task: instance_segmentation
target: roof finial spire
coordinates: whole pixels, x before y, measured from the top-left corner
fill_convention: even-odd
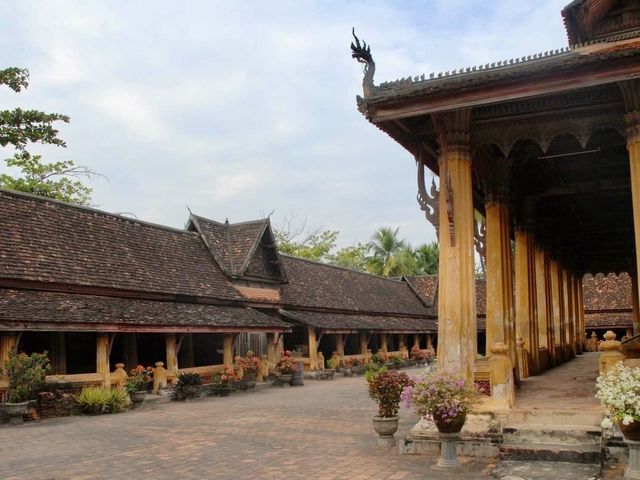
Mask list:
[[[361,43],[355,32],[355,27],[352,27],[352,34],[356,42],[351,42],[352,58],[356,59],[359,63],[363,63],[364,65],[363,90],[364,96],[367,97],[375,87],[374,85],[375,63],[371,54],[371,47],[363,40]]]

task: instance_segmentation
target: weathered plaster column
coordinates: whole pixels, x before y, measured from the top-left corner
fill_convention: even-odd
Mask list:
[[[529,361],[529,369],[525,369],[523,365],[519,365],[520,378],[526,378],[527,374],[537,374],[539,369],[538,334],[535,260],[535,250],[532,234],[521,228],[517,228],[515,234],[515,296],[516,304],[515,308],[516,320],[516,339],[521,336]]]
[[[138,363],[137,333],[125,333],[121,336],[123,343],[123,361],[125,365],[125,370],[130,370],[136,367]]]
[[[625,108],[625,119],[627,128],[626,135],[626,141],[629,158],[633,214],[634,219],[636,263],[636,272],[640,272],[640,80],[635,79],[619,83],[622,92]],[[634,335],[637,331],[635,322],[634,321]],[[638,282],[636,282],[636,294],[638,294]]]
[[[317,346],[317,338],[316,331],[314,327],[308,326],[308,347],[310,363],[310,370],[314,371],[318,369],[317,354],[318,353]]]
[[[52,373],[58,375],[62,375],[66,374],[66,337],[65,332],[51,332],[50,358],[51,360]]]
[[[574,311],[576,331],[575,332],[575,343],[576,353],[579,355],[583,354],[584,350],[584,341],[586,330],[582,324],[580,313],[580,306],[579,293],[580,283],[579,276],[574,273],[572,277],[573,279],[573,295]]]
[[[223,363],[226,365],[231,366],[233,365],[234,351],[234,345],[235,335],[231,333],[225,333],[223,336]]]
[[[488,354],[493,355],[491,346],[498,343],[504,344],[512,365],[519,376],[515,337],[515,314],[513,302],[513,274],[511,249],[510,219],[508,202],[509,198],[509,182],[511,171],[511,160],[503,157],[481,158],[478,163],[478,171],[486,192],[485,209],[486,229],[486,345]],[[495,393],[501,389],[494,389]]]
[[[445,114],[434,115],[440,148],[439,169],[441,188],[439,207],[439,277],[438,300],[438,367],[458,370],[469,380],[473,380],[477,333],[476,322],[474,244],[474,211],[472,193],[472,176],[469,127],[471,112],[469,108]]]
[[[545,265],[545,251],[540,247],[535,247],[534,258],[535,258],[536,298],[536,309],[538,325],[538,344],[540,348],[545,348],[544,358],[539,356],[539,374],[550,367],[550,362],[552,346],[551,337],[549,334],[549,317],[548,313],[549,307],[548,297],[549,287],[547,280]]]
[[[573,277],[571,272],[567,269],[564,270],[565,298],[565,317],[566,321],[567,349],[571,359],[576,356],[575,341],[575,332],[576,330],[575,325],[573,291]]]
[[[582,334],[581,340],[583,347],[584,352],[586,343],[585,345],[586,340],[585,339],[586,330],[585,315],[584,306],[583,283],[582,276],[578,278],[578,314],[580,319]]]
[[[110,388],[110,362],[109,357],[110,341],[109,334],[105,333],[98,333],[96,336],[96,371],[103,376],[103,385]]]
[[[166,353],[166,368],[168,372],[173,373],[177,373],[179,367],[178,362],[176,344],[176,335],[172,333],[168,333],[165,337]]]
[[[388,350],[388,334],[386,333],[380,333],[379,336],[379,351],[382,351],[387,352]]]

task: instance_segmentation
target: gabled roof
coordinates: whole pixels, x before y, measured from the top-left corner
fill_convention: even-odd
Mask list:
[[[421,296],[426,304],[436,309],[438,304],[438,275],[426,275],[424,276],[407,276],[403,278],[417,294]],[[482,279],[476,279],[475,283],[476,299],[476,313],[478,317],[482,317],[486,315],[486,282]]]
[[[198,234],[131,219],[90,208],[82,207],[22,193],[0,189],[0,280],[15,280],[144,292],[225,299],[237,299],[241,298],[220,269]]]
[[[414,315],[435,317],[436,313],[424,304],[405,282],[391,279],[299,258],[281,255],[283,265],[290,283],[282,286],[282,302],[287,310],[298,308],[317,308],[354,311],[365,313],[385,313],[397,315]]]
[[[190,214],[187,230],[196,231],[201,235],[210,252],[216,260],[223,271],[230,277],[254,276],[281,282],[287,278],[279,266],[279,256],[275,247],[275,243],[268,219],[231,224],[227,221],[223,223],[192,214]],[[259,268],[248,269],[251,264],[262,264]]]
[[[363,314],[342,314],[318,312],[280,310],[280,313],[284,316],[295,321],[317,328],[328,331],[350,331],[365,330],[395,332],[399,333],[412,332],[437,332],[437,321],[433,319],[396,316],[367,315]]]
[[[595,276],[591,275],[586,275],[583,279],[584,310],[588,312],[625,311],[623,310],[631,311],[632,307],[632,283],[631,278],[628,274],[612,275],[604,275],[600,274]]]

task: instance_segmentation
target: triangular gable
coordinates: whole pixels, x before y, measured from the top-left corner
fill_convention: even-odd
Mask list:
[[[640,3],[636,0],[574,0],[562,10],[562,14],[570,45],[574,45],[595,40],[605,40],[621,34],[631,34],[636,30],[640,35]]]
[[[283,282],[287,280],[280,263],[273,234],[268,219],[231,224],[227,221],[222,223],[191,214],[187,226],[188,230],[197,231],[201,236],[205,244],[224,272],[230,277],[261,281],[276,282]]]

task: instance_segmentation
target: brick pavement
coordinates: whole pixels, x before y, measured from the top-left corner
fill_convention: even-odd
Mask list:
[[[444,472],[434,469],[435,457],[400,455],[393,449],[377,447],[370,419],[376,406],[367,396],[363,377],[352,377],[326,382],[306,381],[304,387],[265,388],[252,393],[238,393],[227,398],[206,398],[187,403],[165,403],[145,406],[141,409],[116,415],[71,417],[35,422],[18,427],[0,426],[0,480],[123,479],[259,479],[284,478],[289,480],[370,479],[470,479],[489,478],[493,465],[483,460],[465,459],[465,467],[459,472]],[[400,428],[397,437],[405,435],[417,419],[411,412],[401,411]]]

